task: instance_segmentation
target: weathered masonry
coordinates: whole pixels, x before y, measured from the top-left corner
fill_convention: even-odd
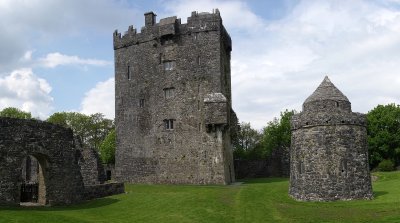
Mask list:
[[[8,118],[0,118],[0,205],[7,205],[16,206],[27,202],[42,205],[63,205],[77,203],[85,200],[124,193],[124,187],[123,183],[104,183],[104,171],[100,162],[96,151],[86,148],[82,148],[79,142],[73,134],[72,130],[56,125],[40,121]]]
[[[81,202],[84,198],[84,186],[77,159],[78,151],[75,147],[72,130],[48,123],[32,120],[26,120],[6,118],[0,118],[0,205],[19,205],[24,199],[25,190],[37,190],[38,197],[36,198],[36,202],[43,205],[60,205]],[[30,182],[27,178],[33,171],[34,168],[37,173],[38,188],[26,185],[24,181]],[[28,160],[37,160],[37,162],[26,161]],[[22,167],[26,170],[21,171]]]
[[[290,156],[290,182],[289,195],[298,200],[328,201],[335,200],[370,199],[373,197],[369,168],[368,163],[366,121],[365,115],[351,112],[351,104],[345,95],[337,89],[329,79],[327,76],[313,94],[307,98],[303,105],[303,110],[301,113],[294,115],[291,121],[292,137]]]
[[[193,12],[185,25],[176,17],[163,18],[156,24],[156,16],[153,12],[145,13],[145,25],[139,33],[131,26],[123,36],[116,31],[114,35],[115,65],[116,118],[117,143],[115,172],[117,180],[127,182],[195,184],[227,184],[234,181],[234,174],[230,135],[236,116],[232,109],[230,65],[231,40],[229,35],[222,24],[221,13],[217,10],[211,13],[201,13]]]

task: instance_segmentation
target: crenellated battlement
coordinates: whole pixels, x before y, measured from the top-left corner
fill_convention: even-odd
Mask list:
[[[146,42],[155,41],[155,44],[161,41],[162,37],[166,36],[183,35],[189,35],[193,33],[216,31],[221,31],[223,38],[229,49],[231,48],[231,39],[222,24],[222,19],[219,10],[215,8],[211,13],[207,12],[192,12],[191,16],[187,18],[187,23],[183,24],[181,23],[181,19],[174,16],[161,19],[157,24],[156,21],[156,15],[152,12],[148,12],[144,14],[145,18],[145,26],[143,26],[139,32],[130,25],[128,29],[123,35],[117,30],[113,33],[114,50],[121,48]]]

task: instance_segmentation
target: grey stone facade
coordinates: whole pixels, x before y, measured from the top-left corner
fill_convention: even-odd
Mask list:
[[[303,105],[303,110],[301,113],[294,115],[291,121],[292,135],[290,158],[290,182],[289,195],[298,200],[326,201],[337,200],[371,199],[373,196],[368,161],[366,122],[365,115],[351,112],[351,104],[345,95],[336,88],[326,76],[323,81],[313,94],[307,98]]]
[[[153,12],[145,13],[145,25],[139,33],[131,26],[123,36],[116,31],[114,35],[115,65],[116,127],[117,139],[115,174],[117,180],[124,182],[190,184],[227,184],[234,181],[233,159],[230,139],[232,122],[237,117],[231,108],[231,82],[230,69],[231,39],[224,27],[218,10],[211,13],[201,13],[193,12],[184,25],[175,17],[164,18],[157,23]]]

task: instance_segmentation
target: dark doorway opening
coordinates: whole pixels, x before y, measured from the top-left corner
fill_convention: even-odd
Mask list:
[[[23,159],[21,169],[21,173],[20,196],[20,205],[25,206],[46,205],[47,203],[46,195],[45,178],[44,180],[45,172],[45,167],[47,163],[45,158],[39,155],[30,155]]]

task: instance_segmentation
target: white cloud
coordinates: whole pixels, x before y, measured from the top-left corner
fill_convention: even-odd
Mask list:
[[[10,74],[4,78],[0,78],[0,109],[8,107],[15,107],[19,108],[24,111],[31,112],[34,117],[46,118],[52,110],[52,106],[53,98],[49,95],[52,89],[46,80],[39,78],[33,73],[31,69],[20,69],[14,71]]]
[[[60,1],[50,0],[0,0],[0,28],[1,32],[0,39],[0,73],[11,71],[17,67],[21,67],[20,60],[31,47],[38,47],[43,52],[46,46],[53,46],[59,44],[66,44],[61,42],[71,37],[77,37],[81,39],[94,36],[104,36],[105,33],[111,37],[113,31],[117,28],[127,28],[134,20],[141,21],[143,13],[137,13],[136,9],[129,6],[133,3],[125,1],[93,0],[87,0],[83,1],[79,0]],[[90,41],[96,41],[93,37]]]
[[[41,65],[46,67],[53,68],[60,65],[87,65],[102,66],[109,65],[112,63],[111,62],[103,60],[91,59],[84,59],[80,58],[77,56],[72,56],[64,55],[60,53],[56,52],[57,53],[51,53],[47,54],[45,58],[40,58],[39,61]]]
[[[182,19],[182,22],[186,22],[186,18],[190,16],[191,11],[206,12],[210,12],[214,9],[219,9],[223,19],[225,26],[231,30],[235,29],[254,31],[263,25],[263,21],[261,18],[251,11],[249,7],[245,1],[234,0],[232,1],[208,0],[196,1],[174,0],[173,1],[169,1],[165,3],[166,11],[166,16],[176,15]]]
[[[232,82],[233,106],[241,121],[251,122],[254,127],[261,128],[286,108],[300,110],[303,102],[315,89],[323,79],[325,75],[329,75],[331,79],[348,97],[352,103],[354,111],[366,113],[378,104],[384,104],[389,102],[400,103],[400,80],[399,57],[400,45],[400,11],[389,4],[381,4],[371,1],[301,1],[296,5],[281,18],[277,20],[266,20],[252,12],[245,1],[225,1],[221,0],[189,1],[178,0],[168,2],[167,12],[185,18],[189,15],[187,10],[209,11],[213,8],[219,8],[225,25],[233,40],[232,63]]]
[[[115,115],[115,99],[114,82],[114,78],[111,78],[106,81],[97,83],[95,87],[90,90],[86,93],[84,98],[81,103],[81,112],[88,115],[96,113],[100,113],[104,114],[106,118],[114,119]]]

